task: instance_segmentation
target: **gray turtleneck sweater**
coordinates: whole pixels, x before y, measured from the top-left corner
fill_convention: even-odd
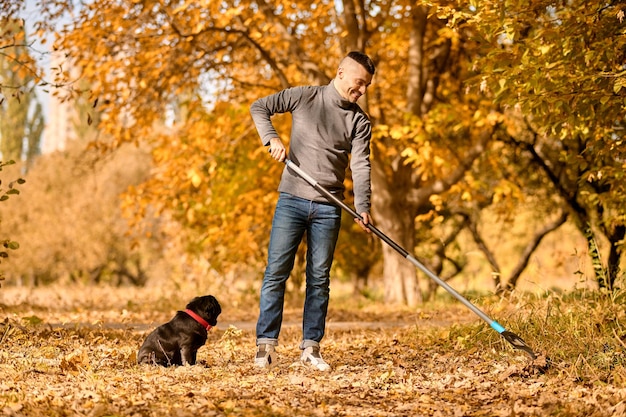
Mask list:
[[[289,112],[293,115],[288,157],[292,161],[324,187],[343,200],[344,181],[349,162],[352,173],[356,213],[369,213],[371,189],[370,178],[370,154],[371,124],[367,116],[359,106],[342,98],[332,82],[325,86],[307,86],[290,88],[257,100],[251,106],[250,111],[262,142],[267,147],[271,138],[280,137],[270,121],[273,114]],[[315,201],[326,201],[326,198],[295,173],[285,167],[278,190],[298,197]]]

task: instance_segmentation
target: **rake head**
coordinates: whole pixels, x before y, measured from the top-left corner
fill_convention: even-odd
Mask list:
[[[500,334],[515,348],[521,350],[528,354],[532,358],[530,359],[536,360],[537,356],[533,350],[525,343],[523,339],[514,333],[509,331],[505,331]]]

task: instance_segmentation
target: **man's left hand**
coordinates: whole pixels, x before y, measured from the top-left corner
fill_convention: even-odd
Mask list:
[[[371,230],[366,225],[371,223],[371,218],[369,214],[365,212],[360,214],[363,220],[356,218],[354,219],[357,224],[365,231],[368,233],[371,233]]]

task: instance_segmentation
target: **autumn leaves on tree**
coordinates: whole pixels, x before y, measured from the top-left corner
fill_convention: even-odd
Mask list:
[[[377,73],[363,105],[376,127],[372,143],[373,207],[376,225],[444,279],[450,279],[467,267],[467,245],[478,249],[494,274],[496,291],[512,290],[543,238],[569,219],[591,245],[599,245],[597,279],[599,284],[610,289],[616,278],[626,231],[623,206],[625,71],[623,65],[626,40],[623,4],[611,1],[592,6],[576,1],[555,7],[549,1],[535,0],[521,3],[493,1],[469,2],[345,1],[223,1],[97,0],[81,6],[60,32],[53,48],[61,50],[86,84],[72,92],[97,105],[87,115],[98,123],[100,146],[114,148],[125,142],[149,143],[158,170],[148,181],[127,193],[126,206],[139,215],[150,205],[172,213],[188,235],[191,249],[227,269],[244,264],[258,268],[262,264],[279,169],[260,150],[246,108],[254,98],[294,85],[329,82],[339,57],[352,48],[365,51],[377,62]],[[362,250],[372,244],[364,234],[344,228],[351,244],[340,244],[336,267],[361,275],[381,260],[386,300],[414,305],[432,294],[435,288],[420,280],[413,266],[384,246],[371,252],[380,256],[362,256]],[[517,254],[503,254],[487,233],[493,218],[509,221],[531,211]],[[65,9],[65,2],[56,2],[56,7],[42,10],[42,18],[56,19]],[[276,121],[287,140],[288,117]],[[4,6],[3,12],[16,17],[20,10]],[[2,51],[11,53],[10,43],[3,40]],[[355,269],[354,258],[364,264]]]

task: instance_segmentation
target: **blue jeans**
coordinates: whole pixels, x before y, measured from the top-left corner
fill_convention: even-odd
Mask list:
[[[324,335],[329,299],[330,272],[341,222],[341,208],[327,203],[321,203],[299,198],[286,193],[281,193],[275,209],[268,252],[268,260],[260,295],[260,313],[256,328],[257,344],[263,343],[276,345],[279,335],[282,322],[286,282],[292,270],[297,250],[305,232],[307,237],[306,272],[306,291],[303,315],[303,342],[301,348],[319,344]]]

